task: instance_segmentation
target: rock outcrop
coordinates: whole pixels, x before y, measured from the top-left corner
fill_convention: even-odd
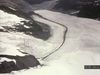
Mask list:
[[[23,0],[0,0],[0,6],[4,6],[9,7],[17,11],[23,11],[24,13],[28,13],[33,12],[32,7],[32,6]]]
[[[33,56],[32,55],[18,56],[4,55],[0,55],[0,73],[9,73],[13,71],[17,71],[25,69],[27,69],[38,66],[39,65],[40,65],[39,61]]]

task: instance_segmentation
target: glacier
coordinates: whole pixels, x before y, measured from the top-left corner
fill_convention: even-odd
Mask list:
[[[56,75],[90,75],[88,74],[95,75],[99,75],[100,71],[100,70],[86,70],[84,69],[84,65],[90,65],[88,64],[94,65],[92,64],[96,65],[100,64],[100,50],[99,52],[100,46],[99,47],[100,43],[99,41],[100,39],[99,33],[100,35],[100,22],[98,21],[86,18],[81,18],[60,13],[47,10],[36,10],[35,13],[37,13],[42,16],[48,19],[48,20],[43,19],[36,15],[32,15],[32,18],[34,18],[34,20],[48,24],[51,28],[52,33],[52,37],[51,37],[46,41],[41,40],[34,37],[29,36],[22,33],[14,33],[0,34],[1,35],[0,38],[1,38],[5,41],[3,43],[0,39],[0,42],[2,42],[2,46],[4,51],[1,51],[1,53],[5,53],[4,52],[8,53],[9,54],[11,49],[9,48],[13,48],[13,50],[17,51],[17,47],[19,49],[20,47],[18,46],[24,45],[23,48],[28,50],[27,52],[34,55],[38,58],[40,58],[39,61],[45,65],[41,67],[39,66],[35,68],[31,68],[27,70],[17,71],[19,72],[13,72],[10,74],[4,74],[7,75],[28,75],[26,74],[35,75],[42,75],[40,74],[49,75],[53,74]],[[65,30],[66,29],[58,24],[56,24],[59,23],[65,25],[68,29],[67,33],[66,34],[66,39],[64,43],[59,49],[59,50],[55,52],[43,60],[42,59],[41,57],[43,57],[54,51],[56,47],[60,47],[58,46],[62,43],[64,34],[63,33]],[[16,53],[10,53],[16,55],[20,53],[14,52]],[[18,20],[21,19],[17,17],[16,19]],[[7,52],[4,50],[8,48]],[[29,48],[25,48],[25,45],[26,47],[30,47]],[[29,50],[32,50],[33,48],[33,52]],[[1,11],[0,11],[1,14],[3,12]],[[53,21],[55,21],[54,22],[50,22]],[[22,40],[25,39],[27,40]],[[24,20],[23,18],[22,20]],[[26,46],[27,44],[28,46]],[[22,55],[21,53],[20,55]],[[51,21],[48,21],[49,20]],[[24,44],[23,43],[24,41]],[[34,46],[36,47],[33,47]]]

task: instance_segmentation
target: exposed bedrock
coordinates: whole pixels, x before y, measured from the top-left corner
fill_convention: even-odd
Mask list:
[[[35,67],[41,64],[39,62],[34,56],[30,55],[22,56],[18,56],[4,55],[0,55],[0,73],[9,73],[13,71],[23,70],[24,69],[28,69],[32,67]]]

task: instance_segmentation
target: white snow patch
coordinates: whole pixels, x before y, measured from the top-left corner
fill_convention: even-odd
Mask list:
[[[16,65],[16,61],[13,59],[9,59],[4,57],[0,57],[0,64],[5,61],[9,62],[13,61]]]
[[[20,23],[20,21],[26,20],[23,18],[21,18],[13,14],[10,14],[1,10],[0,11],[0,26],[10,26],[14,25],[18,23]]]

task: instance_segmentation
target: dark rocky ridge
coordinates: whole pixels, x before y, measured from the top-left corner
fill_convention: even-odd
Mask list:
[[[23,0],[31,4],[37,4],[41,3],[45,1],[51,1],[49,0]]]
[[[13,61],[9,61],[5,60],[2,62],[0,62],[1,63],[0,66],[0,73],[9,73],[13,71],[17,71],[25,69],[28,69],[32,67],[36,67],[36,66],[40,65],[40,64],[37,59],[33,56],[31,55],[22,56],[18,56],[4,55],[0,55],[0,58],[7,58],[13,60],[17,61],[16,62],[16,63]]]
[[[16,10],[17,11],[22,11],[24,13],[28,13],[33,12],[32,6],[28,3],[23,0],[0,0],[0,6],[4,6],[12,8]]]
[[[83,7],[81,8],[79,13],[78,14],[79,17],[83,17],[96,19],[100,19],[100,0],[87,0],[89,1],[84,1],[85,4],[81,6]]]
[[[55,8],[58,9],[59,9],[59,8],[67,11],[68,10],[73,9],[77,9],[78,7],[77,8],[78,4],[78,1],[80,0],[58,0],[56,5]]]
[[[80,17],[84,17],[89,18],[96,19],[100,18],[100,0],[58,0],[58,2],[56,6],[55,5],[55,9],[62,9],[63,11],[64,13],[64,11],[68,13],[70,10],[72,14],[73,12],[74,14],[72,15],[76,15]],[[78,12],[77,13],[77,11],[78,11]],[[76,12],[76,13],[75,14],[75,12]],[[69,14],[70,14],[70,13],[69,12]]]

